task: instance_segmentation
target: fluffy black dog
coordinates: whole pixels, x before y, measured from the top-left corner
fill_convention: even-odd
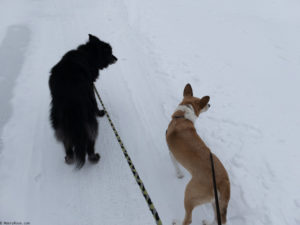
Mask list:
[[[96,116],[104,116],[105,112],[98,109],[93,86],[93,82],[99,77],[99,70],[103,69],[116,62],[117,58],[113,55],[111,46],[92,35],[89,35],[89,39],[87,43],[79,46],[76,50],[72,50],[66,53],[58,63],[52,68],[49,83],[52,99],[51,106],[50,119],[56,136],[59,141],[63,142],[66,153],[65,162],[70,164],[76,161],[77,167],[81,168],[85,162],[86,152],[88,155],[88,159],[92,162],[96,163],[100,160],[100,155],[94,151],[95,142],[98,132],[98,124]]]

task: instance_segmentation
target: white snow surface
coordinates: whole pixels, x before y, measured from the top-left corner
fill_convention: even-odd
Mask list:
[[[110,43],[115,54],[120,60],[102,73],[96,84],[110,114],[164,224],[171,224],[173,219],[182,220],[184,215],[183,199],[185,186],[191,176],[184,170],[184,179],[177,179],[169,155],[165,140],[165,132],[172,113],[182,99],[183,88],[187,82],[191,83],[195,96],[210,95],[211,108],[200,116],[195,125],[199,134],[227,168],[231,182],[231,198],[228,210],[228,224],[233,225],[300,225],[300,156],[299,145],[300,123],[300,41],[300,2],[296,0],[184,0],[42,0],[0,0],[0,170],[0,222],[26,221],[33,225],[139,225],[156,224],[134,179],[106,118],[99,118],[99,134],[95,148],[102,156],[99,164],[93,165],[88,163],[79,171],[65,164],[63,146],[55,140],[49,121],[49,109],[50,97],[48,85],[49,71],[64,53],[87,41],[89,32]],[[203,205],[193,211],[193,224],[201,224],[203,219],[213,220],[211,205]]]

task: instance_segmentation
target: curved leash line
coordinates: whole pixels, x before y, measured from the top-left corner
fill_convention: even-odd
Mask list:
[[[142,193],[146,201],[153,216],[155,220],[157,225],[162,225],[162,223],[158,214],[157,210],[156,210],[152,201],[141,179],[138,174],[126,149],[114,125],[108,113],[100,96],[94,84],[94,89],[97,96],[103,108],[106,113],[106,115],[111,126],[117,139],[125,157],[136,181],[139,186]]]

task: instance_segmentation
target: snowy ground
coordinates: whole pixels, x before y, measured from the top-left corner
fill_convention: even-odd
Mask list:
[[[164,224],[170,224],[173,219],[182,219],[184,215],[183,200],[184,188],[190,176],[186,173],[185,179],[177,180],[169,158],[164,136],[171,114],[181,99],[184,86],[189,81],[192,85],[196,96],[211,95],[211,109],[197,121],[198,132],[212,150],[223,162],[229,173],[232,189],[228,213],[228,224],[235,225],[283,225],[300,224],[299,162],[300,104],[298,98],[300,91],[300,25],[300,3],[296,0],[230,0],[221,2],[214,0],[100,0],[73,0],[17,1],[1,0],[0,5],[0,150],[0,221],[29,221],[33,225],[77,225],[155,224],[141,193],[134,180],[106,119],[99,119],[100,127],[96,149],[102,156],[100,163],[96,165],[87,164],[80,172],[64,164],[62,146],[55,141],[48,119],[49,103],[50,99],[48,85],[49,70],[64,53],[87,40],[87,34],[92,33],[111,43],[119,62],[101,73],[97,86],[109,112],[154,203]],[[202,206],[193,211],[193,224],[201,224],[202,219],[212,219],[211,206]]]

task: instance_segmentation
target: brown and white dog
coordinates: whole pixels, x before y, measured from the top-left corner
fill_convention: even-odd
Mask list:
[[[210,150],[199,136],[195,130],[194,123],[199,114],[208,110],[210,106],[208,103],[210,98],[206,96],[202,98],[193,97],[192,85],[188,84],[185,87],[183,95],[184,95],[183,101],[179,105],[173,114],[172,119],[168,127],[166,134],[166,138],[172,161],[175,167],[178,178],[182,178],[183,175],[179,167],[178,162],[185,168],[188,170],[192,177],[186,187],[184,200],[185,214],[183,225],[191,224],[192,220],[192,210],[197,206],[206,203],[212,203],[215,214],[215,220],[211,225],[216,224],[216,216],[212,175],[212,171],[210,157]],[[213,155],[216,179],[222,224],[226,224],[226,220],[227,208],[230,197],[230,184],[228,175],[224,167],[218,158],[214,155]],[[203,224],[210,224],[203,220]],[[177,224],[175,221],[173,224]]]

